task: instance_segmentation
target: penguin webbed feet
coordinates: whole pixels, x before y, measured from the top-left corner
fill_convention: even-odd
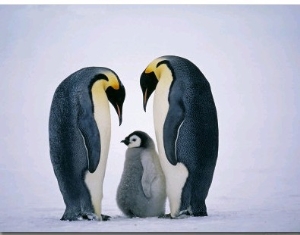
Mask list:
[[[65,213],[60,220],[65,221],[80,221],[85,220],[92,221],[106,221],[110,220],[111,217],[110,216],[101,214],[101,218],[99,218],[96,214],[89,212],[85,213],[71,214],[67,214]]]
[[[167,219],[172,219],[172,217],[170,213],[168,214],[164,214],[159,216],[158,218]]]
[[[88,221],[92,220],[96,220],[96,221],[100,220],[98,216],[96,214],[92,213],[82,213],[81,216],[84,220],[90,220]]]
[[[182,219],[186,218],[190,216],[192,216],[192,215],[189,211],[185,210],[187,211],[182,211],[176,216],[174,217],[170,214],[172,213],[162,215],[157,218],[170,219]]]
[[[208,216],[207,212],[205,211],[201,211],[203,212],[199,212],[193,215],[196,217],[201,217]]]
[[[59,220],[64,221],[74,221],[83,220],[83,217],[82,217],[80,212],[76,212],[71,210],[66,209],[66,210],[63,215],[61,219]]]
[[[82,218],[85,220],[89,220],[89,221],[93,220],[98,221],[106,221],[110,220],[111,217],[107,215],[101,214],[101,217],[98,217],[96,214],[92,213],[84,213],[83,215],[82,213]]]
[[[102,221],[107,221],[111,219],[111,216],[106,215],[102,214],[101,213]]]

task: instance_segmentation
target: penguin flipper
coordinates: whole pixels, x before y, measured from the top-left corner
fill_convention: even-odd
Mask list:
[[[142,185],[143,191],[146,197],[149,198],[152,196],[151,191],[151,187],[153,180],[154,182],[156,172],[155,171],[155,167],[152,161],[151,157],[152,156],[148,154],[150,153],[146,153],[142,156],[141,161],[143,168],[143,173],[141,181]]]
[[[184,120],[184,115],[183,108],[179,105],[174,105],[169,107],[169,110],[164,123],[163,132],[163,140],[165,152],[168,160],[172,165],[176,165],[178,161],[176,154],[176,144],[180,128]]]
[[[96,169],[99,163],[101,150],[100,135],[98,129],[97,124],[94,118],[90,102],[83,102],[86,100],[82,99],[79,99],[81,108],[80,109],[77,122],[78,122],[78,126],[81,133],[83,137],[87,151],[88,165],[88,169],[90,173],[93,173]]]

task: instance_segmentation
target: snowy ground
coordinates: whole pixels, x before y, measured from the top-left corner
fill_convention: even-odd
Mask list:
[[[248,168],[246,164],[238,169],[222,167],[224,161],[220,160],[207,201],[209,216],[202,218],[188,218],[175,220],[154,218],[137,218],[129,219],[122,215],[115,202],[116,188],[119,181],[119,172],[114,172],[115,167],[109,166],[106,176],[106,180],[103,204],[103,213],[112,216],[112,220],[105,222],[89,221],[67,222],[59,220],[64,210],[64,206],[53,175],[49,172],[49,179],[44,176],[38,177],[38,172],[34,173],[26,170],[14,171],[9,172],[1,168],[2,182],[10,182],[16,186],[7,191],[1,193],[2,200],[6,202],[1,204],[0,213],[0,227],[3,232],[265,232],[300,232],[300,226],[299,220],[300,214],[300,194],[298,185],[300,174],[296,166],[287,168]],[[18,179],[13,177],[19,174],[27,177],[25,179]]]
[[[9,232],[183,232],[300,232],[300,174],[299,167],[300,145],[300,102],[299,95],[300,79],[299,28],[300,6],[200,6],[121,6],[0,6],[0,43],[1,47],[0,86],[1,101],[0,112],[0,232]],[[207,199],[208,217],[174,220],[153,218],[131,219],[123,217],[115,202],[116,191],[122,171],[126,146],[119,142],[133,130],[142,130],[154,137],[152,113],[153,98],[150,98],[146,114],[142,108],[142,95],[139,85],[139,76],[150,61],[159,56],[170,54],[185,57],[196,63],[210,82],[217,108],[220,133],[219,156],[212,185]],[[103,213],[112,216],[112,220],[105,222],[88,221],[64,222],[59,220],[64,212],[64,205],[50,161],[48,138],[48,122],[50,105],[54,91],[59,83],[72,72],[87,66],[105,66],[116,71],[126,88],[126,99],[124,104],[123,123],[119,128],[116,113],[111,108],[112,136],[104,186]],[[167,204],[166,212],[170,212]]]

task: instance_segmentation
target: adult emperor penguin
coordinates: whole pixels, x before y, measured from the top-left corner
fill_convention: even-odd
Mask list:
[[[176,56],[162,56],[152,61],[141,74],[140,83],[143,94],[143,103],[145,112],[148,99],[155,89],[154,102],[154,123],[161,165],[166,178],[166,184],[167,194],[170,205],[170,217],[173,218],[186,215],[201,216],[207,216],[207,210],[205,202],[212,181],[218,153],[218,125],[216,108],[209,83],[200,70],[190,60]]]
[[[51,160],[54,170],[64,201],[66,208],[61,220],[79,220],[83,219],[94,220],[106,220],[110,217],[101,214],[101,207],[103,183],[110,142],[111,123],[109,101],[117,112],[119,119],[119,126],[122,122],[122,108],[125,97],[125,89],[123,85],[115,72],[107,68],[99,67],[88,67],[79,70],[67,77],[57,88],[54,94],[51,106],[49,122],[49,132],[50,152]]]
[[[124,214],[130,217],[146,217],[163,216],[165,212],[166,193],[165,184],[165,178],[162,171],[157,153],[155,149],[155,144],[149,135],[141,131],[135,131],[121,141],[129,147],[126,151],[126,156],[123,173],[117,191],[117,202],[118,206]]]

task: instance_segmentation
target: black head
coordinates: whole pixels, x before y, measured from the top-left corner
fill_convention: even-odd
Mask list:
[[[161,57],[156,59],[149,64],[141,75],[140,78],[140,85],[142,90],[143,96],[143,107],[145,112],[146,110],[147,102],[151,95],[154,91],[159,81],[161,72],[165,69],[159,66],[163,65],[167,65],[171,70],[170,62],[163,57]]]
[[[96,82],[100,80],[104,81],[103,89],[105,89],[106,94],[109,101],[113,106],[117,113],[119,118],[119,125],[121,125],[122,121],[122,109],[125,98],[125,89],[119,78],[116,73],[109,69],[105,68],[103,72],[96,75],[95,75],[93,79],[91,79],[89,86],[89,91],[91,98],[92,96],[92,88]]]
[[[146,110],[147,103],[149,98],[156,88],[158,81],[158,80],[154,72],[146,73],[145,71],[141,74],[140,81],[140,85],[142,90],[143,96],[143,106],[145,112]]]
[[[128,148],[145,148],[149,147],[154,144],[152,139],[151,138],[147,133],[140,131],[134,131],[123,140],[121,142],[128,146]]]
[[[122,121],[122,109],[126,94],[125,92],[125,88],[122,84],[121,81],[120,84],[119,89],[115,89],[111,86],[110,86],[106,89],[106,93],[109,101],[113,106],[117,113],[119,118],[119,125],[121,125]]]

